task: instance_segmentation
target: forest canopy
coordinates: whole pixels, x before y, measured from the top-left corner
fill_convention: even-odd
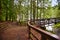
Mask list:
[[[0,0],[0,21],[9,21],[7,20],[12,21],[17,21],[21,22],[22,21],[26,21],[31,19],[35,19],[34,20],[36,19],[47,18],[53,18],[60,17],[60,1],[58,0],[54,1],[54,0],[53,1],[57,3],[56,5],[52,6],[52,0]]]

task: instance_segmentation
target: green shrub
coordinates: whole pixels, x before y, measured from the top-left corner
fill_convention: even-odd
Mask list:
[[[55,29],[60,28],[60,23],[56,23],[58,24],[54,25],[54,28],[57,28]]]

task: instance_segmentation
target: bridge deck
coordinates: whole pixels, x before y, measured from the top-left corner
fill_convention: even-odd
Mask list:
[[[28,35],[27,28],[25,27],[15,27],[13,28],[8,28],[8,29],[3,32],[5,33],[2,33],[2,40],[28,40]]]
[[[2,28],[0,27],[0,40],[28,40],[28,30],[27,26],[23,26],[15,25],[13,23],[13,25],[9,23],[8,24],[6,23],[3,24],[4,26],[4,28]],[[1,22],[0,25],[1,27],[2,25],[2,24]],[[5,26],[6,26],[6,27],[5,28]],[[9,26],[9,27],[8,28],[8,26]]]

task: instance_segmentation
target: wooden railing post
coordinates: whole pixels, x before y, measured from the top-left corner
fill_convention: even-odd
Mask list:
[[[30,40],[30,26],[28,24],[28,32],[29,32],[28,36],[28,40]]]
[[[45,36],[43,35],[45,34],[41,34],[41,40],[47,40]]]

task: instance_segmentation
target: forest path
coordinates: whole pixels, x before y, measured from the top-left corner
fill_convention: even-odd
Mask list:
[[[6,27],[2,34],[1,35],[1,40],[28,40],[28,30],[27,26],[20,26],[9,24],[7,25],[10,27]]]

